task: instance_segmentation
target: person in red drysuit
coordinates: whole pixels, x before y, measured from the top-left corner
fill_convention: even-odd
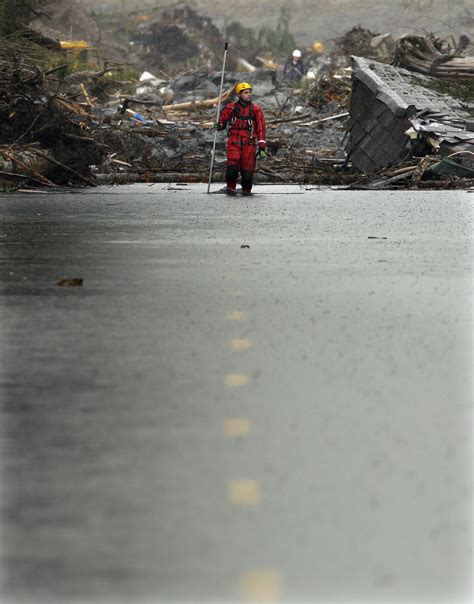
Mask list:
[[[266,125],[262,109],[256,104],[252,103],[252,88],[250,84],[243,82],[236,85],[236,92],[238,96],[238,102],[230,103],[222,110],[217,126],[219,130],[227,129],[229,137],[227,143],[226,194],[235,195],[237,180],[240,172],[241,176],[242,190],[242,195],[251,195],[256,158],[263,159],[267,157],[266,150]]]

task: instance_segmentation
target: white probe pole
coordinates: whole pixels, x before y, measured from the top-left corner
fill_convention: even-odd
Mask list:
[[[222,70],[219,98],[218,104],[216,124],[219,123],[222,95],[224,80],[225,71],[226,59],[228,48],[228,42],[226,41],[225,43],[223,65]],[[213,146],[211,154],[211,161],[207,193],[210,194],[210,188],[213,170],[215,151],[216,144],[217,138],[217,127],[214,134],[214,139]]]

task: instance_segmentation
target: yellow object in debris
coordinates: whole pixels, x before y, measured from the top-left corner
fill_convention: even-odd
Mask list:
[[[80,41],[60,41],[60,45],[62,49],[69,50],[69,49],[74,50],[76,50],[89,49],[93,47],[87,42],[83,40],[78,40]]]
[[[93,105],[89,95],[83,83],[81,83],[80,86],[81,90],[86,101],[88,105],[92,107]]]
[[[79,60],[80,54],[86,51],[94,50],[94,47],[86,41],[82,40],[75,41],[60,41],[61,49],[68,51],[72,51],[73,63],[72,61],[73,68],[76,68]]]
[[[325,52],[325,48],[323,44],[317,40],[313,42],[312,48],[314,52],[321,53],[321,54]]]

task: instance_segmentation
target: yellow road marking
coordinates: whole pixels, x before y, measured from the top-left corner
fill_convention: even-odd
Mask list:
[[[249,419],[245,418],[233,417],[225,420],[223,425],[225,434],[229,437],[237,437],[247,435],[252,429],[252,424]]]
[[[243,321],[247,319],[247,318],[246,314],[240,311],[233,311],[227,315],[228,320],[239,321]]]
[[[262,498],[261,489],[259,483],[254,480],[234,480],[229,483],[228,488],[228,497],[231,503],[244,506],[249,505],[260,505]]]
[[[245,350],[250,348],[253,346],[253,342],[249,339],[232,339],[229,343],[231,349],[234,350]]]
[[[270,570],[264,570],[246,573],[240,580],[240,589],[243,597],[246,601],[257,602],[274,602],[279,600],[281,596],[283,578],[281,574],[276,571]]]
[[[226,386],[231,387],[238,387],[246,385],[249,381],[249,377],[245,374],[234,373],[230,373],[225,376],[225,382]]]

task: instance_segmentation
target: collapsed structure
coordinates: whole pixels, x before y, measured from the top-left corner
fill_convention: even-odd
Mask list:
[[[422,156],[433,153],[445,156],[455,153],[464,154],[463,161],[474,168],[471,154],[474,150],[474,120],[458,101],[449,96],[440,94],[428,88],[431,78],[389,65],[359,57],[353,57],[353,85],[350,110],[349,139],[346,148],[348,161],[361,172],[374,173],[383,168],[399,164],[414,156]]]

